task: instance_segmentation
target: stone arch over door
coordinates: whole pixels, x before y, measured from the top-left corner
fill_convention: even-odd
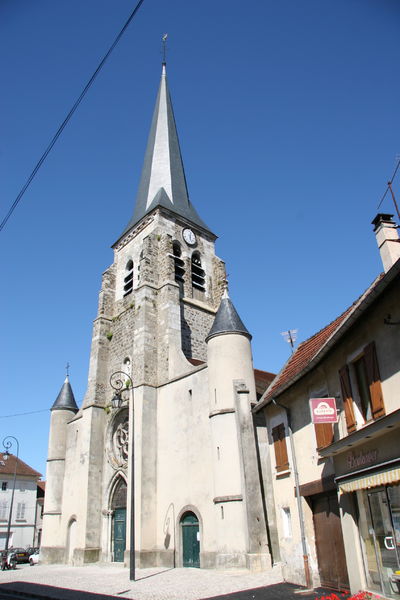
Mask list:
[[[72,517],[68,523],[67,532],[66,556],[67,564],[73,564],[74,551],[76,547],[77,527],[77,521],[75,517]]]
[[[111,554],[113,562],[123,562],[126,548],[126,536],[127,514],[127,484],[125,478],[120,475],[118,475],[115,480],[110,497],[110,508],[112,512],[111,545]]]
[[[180,550],[179,565],[183,567],[191,567],[200,568],[201,539],[202,523],[197,510],[191,506],[186,506],[180,513],[178,517],[179,545]]]

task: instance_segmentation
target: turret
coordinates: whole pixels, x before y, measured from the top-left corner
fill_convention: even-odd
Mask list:
[[[256,401],[255,382],[250,341],[251,335],[241,320],[233,304],[225,290],[212,327],[206,339],[208,346],[209,393],[210,401],[210,417],[213,447],[214,501],[216,522],[218,534],[217,566],[223,567],[229,565],[241,568],[262,569],[271,566],[257,465],[256,447],[251,410],[251,403]],[[229,555],[226,554],[226,548],[232,549]]]
[[[208,360],[210,387],[210,392],[214,401],[213,409],[220,409],[232,406],[233,382],[238,379],[245,383],[250,393],[250,400],[255,402],[256,398],[254,374],[250,341],[252,337],[240,318],[226,290],[225,290],[212,327],[206,339],[208,346]]]
[[[62,500],[65,466],[65,461],[67,434],[67,424],[78,411],[78,409],[70,383],[67,376],[61,389],[51,409],[50,427],[48,451],[46,481],[46,490],[44,510],[44,521],[53,521],[43,528],[43,535],[42,544],[45,552],[45,547],[49,546],[53,546],[52,534],[57,535],[57,531],[62,507]]]

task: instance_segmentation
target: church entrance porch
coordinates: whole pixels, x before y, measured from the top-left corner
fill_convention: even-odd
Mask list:
[[[186,512],[181,519],[182,539],[182,563],[183,567],[193,567],[200,568],[200,541],[199,522],[195,514],[191,512]]]

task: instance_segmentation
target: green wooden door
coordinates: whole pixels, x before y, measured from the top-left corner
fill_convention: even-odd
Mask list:
[[[114,562],[124,562],[124,553],[126,546],[126,508],[117,508],[114,512]]]
[[[199,529],[199,525],[197,517],[192,513],[186,513],[181,520],[182,532],[183,560],[183,567],[193,567],[200,568],[200,552]]]

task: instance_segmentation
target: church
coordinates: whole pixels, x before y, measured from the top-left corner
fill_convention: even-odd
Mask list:
[[[134,547],[135,566],[269,569],[271,564],[265,509],[262,496],[251,407],[257,398],[250,334],[242,322],[228,294],[224,262],[215,253],[215,236],[190,202],[164,64],[132,218],[113,245],[114,261],[103,275],[92,339],[87,391],[79,409],[67,378],[51,410],[46,492],[41,553],[42,562],[81,565],[92,562],[128,562]]]

